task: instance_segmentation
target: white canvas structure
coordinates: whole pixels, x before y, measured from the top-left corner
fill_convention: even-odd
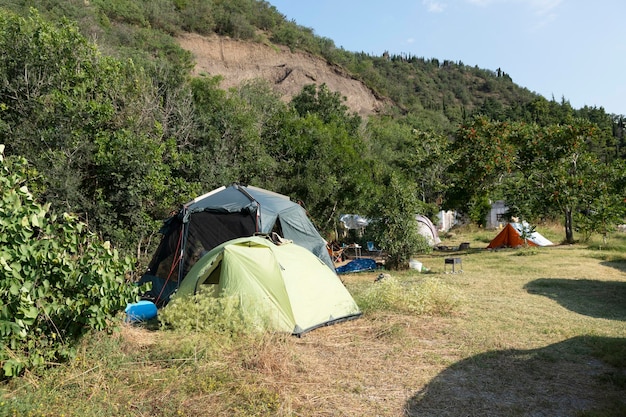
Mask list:
[[[457,222],[457,212],[451,210],[445,211],[441,210],[437,215],[438,219],[438,230],[445,232],[449,231]]]
[[[370,220],[357,214],[344,214],[339,217],[340,223],[344,229],[353,230],[361,230],[368,226],[370,222]]]
[[[415,219],[416,219],[418,227],[418,232],[427,239],[429,246],[435,246],[442,242],[441,241],[438,236],[437,229],[427,216],[420,215],[416,215]]]
[[[430,246],[435,246],[442,242],[439,238],[437,228],[428,217],[421,215],[416,215],[415,218],[417,225],[418,233],[426,238]],[[359,215],[345,214],[346,215],[341,215],[339,219],[344,229],[364,230],[370,223],[372,221]]]

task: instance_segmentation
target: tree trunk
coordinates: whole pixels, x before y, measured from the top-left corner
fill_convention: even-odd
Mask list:
[[[566,242],[570,244],[574,243],[573,233],[573,229],[572,212],[571,208],[567,207],[565,210],[565,224]]]

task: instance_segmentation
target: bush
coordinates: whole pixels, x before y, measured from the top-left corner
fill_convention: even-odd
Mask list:
[[[206,332],[231,338],[251,332],[256,327],[250,325],[254,318],[243,316],[240,306],[240,300],[238,296],[227,296],[213,297],[212,288],[200,287],[200,292],[194,295],[173,298],[166,308],[162,309],[159,314],[161,325],[178,331],[189,332],[193,331]]]
[[[73,355],[75,341],[89,329],[103,330],[109,328],[115,314],[137,298],[139,288],[129,285],[124,277],[132,270],[132,259],[121,259],[109,243],[100,241],[95,234],[89,232],[86,225],[67,213],[59,217],[49,212],[49,205],[38,204],[25,184],[28,172],[27,162],[22,158],[4,159],[4,146],[0,145],[0,343],[0,359],[5,377],[17,376],[26,369],[35,370]]]
[[[377,243],[388,255],[386,266],[391,269],[408,269],[410,257],[418,253],[426,253],[432,250],[425,238],[419,234],[417,221],[415,215],[425,211],[423,205],[416,199],[410,186],[403,185],[397,177],[392,175],[389,179],[384,192],[376,206],[372,218],[378,219],[370,227],[373,238]]]
[[[449,314],[458,304],[460,299],[458,292],[440,280],[433,278],[425,278],[416,285],[412,283],[402,282],[394,277],[387,277],[376,282],[360,294],[355,294],[355,301],[365,313],[375,311],[387,311],[399,313],[420,314],[437,314],[442,315]]]

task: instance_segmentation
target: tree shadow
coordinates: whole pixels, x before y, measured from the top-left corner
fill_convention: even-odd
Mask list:
[[[626,410],[626,381],[624,358],[626,351],[626,339],[579,336],[543,348],[528,350],[506,350],[489,352],[471,357],[454,364],[441,373],[406,402],[404,417],[534,416],[567,417],[601,414],[583,414],[600,411],[606,416],[618,416]],[[617,362],[610,360],[611,354],[623,358]]]
[[[526,284],[524,288],[530,293],[542,295],[554,300],[564,307],[577,313],[597,318],[626,321],[626,282],[616,281],[602,281],[586,279],[540,278]]]
[[[601,265],[613,268],[625,273],[626,273],[626,257],[625,255],[624,259],[615,259],[608,261],[601,262]]]

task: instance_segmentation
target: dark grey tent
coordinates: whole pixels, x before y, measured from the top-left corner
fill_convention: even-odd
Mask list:
[[[164,236],[147,270],[139,283],[152,282],[152,290],[150,296],[159,305],[166,303],[192,267],[204,254],[223,243],[236,238],[275,233],[307,249],[319,258],[334,272],[334,267],[327,250],[325,242],[308,217],[305,210],[286,196],[256,187],[234,184],[227,187],[221,187],[197,198],[184,205],[175,215],[166,220],[161,232]]]

